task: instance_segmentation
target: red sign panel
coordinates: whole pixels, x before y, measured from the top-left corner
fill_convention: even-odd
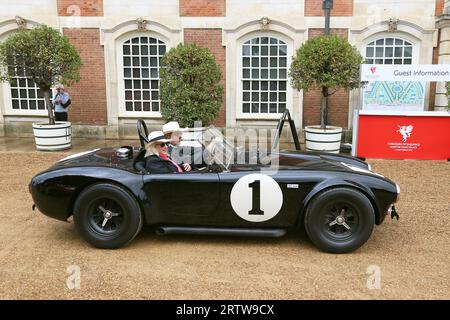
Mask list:
[[[419,115],[415,116],[389,115],[368,115],[360,114],[358,125],[357,156],[367,158],[406,159],[421,159],[444,160],[450,159],[450,116],[423,116]]]

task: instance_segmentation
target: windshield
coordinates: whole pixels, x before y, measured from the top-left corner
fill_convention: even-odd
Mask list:
[[[220,130],[212,125],[206,128],[196,128],[183,132],[183,138],[181,144],[183,148],[190,147],[194,149],[202,148],[201,149],[203,161],[207,164],[217,164],[221,166],[223,170],[229,170],[234,160],[234,156],[235,148],[233,143],[226,139]]]

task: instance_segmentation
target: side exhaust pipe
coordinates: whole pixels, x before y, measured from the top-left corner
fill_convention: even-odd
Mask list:
[[[185,227],[165,226],[161,226],[156,229],[156,235],[179,234],[204,235],[221,235],[230,236],[263,237],[281,237],[285,235],[287,231],[284,229],[262,229],[240,228],[219,228],[197,227]]]

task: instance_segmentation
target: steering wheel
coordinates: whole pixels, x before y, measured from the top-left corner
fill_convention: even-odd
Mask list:
[[[145,148],[146,143],[148,143],[148,130],[145,121],[141,119],[138,119],[137,122],[137,130],[140,142],[142,148]]]

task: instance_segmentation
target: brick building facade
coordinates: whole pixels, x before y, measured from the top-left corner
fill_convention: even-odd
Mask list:
[[[94,136],[112,138],[135,137],[135,120],[143,117],[150,126],[158,127],[163,121],[159,112],[158,89],[159,57],[179,43],[196,43],[211,50],[222,71],[222,82],[225,92],[222,106],[214,124],[220,127],[274,127],[276,120],[285,108],[289,108],[298,128],[319,123],[321,99],[319,91],[298,92],[291,88],[287,74],[292,57],[297,49],[308,39],[323,33],[324,17],[321,0],[168,0],[164,1],[150,0],[43,0],[38,3],[32,0],[2,1],[0,13],[0,41],[19,29],[18,18],[25,19],[27,29],[42,22],[59,30],[77,47],[83,61],[82,80],[68,89],[72,97],[69,119],[73,124],[74,136]],[[406,5],[386,0],[334,0],[331,21],[332,32],[345,38],[365,56],[368,43],[389,38],[402,39],[411,46],[411,59],[403,59],[413,64],[429,64],[446,63],[449,28],[444,12],[448,4],[443,0],[412,0]],[[29,83],[21,82],[15,88],[6,83],[0,84],[0,135],[31,135],[31,122],[45,119],[46,115],[36,91]],[[353,109],[360,106],[360,94],[358,90],[350,92],[340,90],[330,100],[329,124],[351,128]],[[426,84],[425,110],[433,110],[447,104],[442,84]],[[398,19],[397,30],[388,33],[388,22],[390,18]],[[268,23],[262,23],[262,17],[267,18]]]

